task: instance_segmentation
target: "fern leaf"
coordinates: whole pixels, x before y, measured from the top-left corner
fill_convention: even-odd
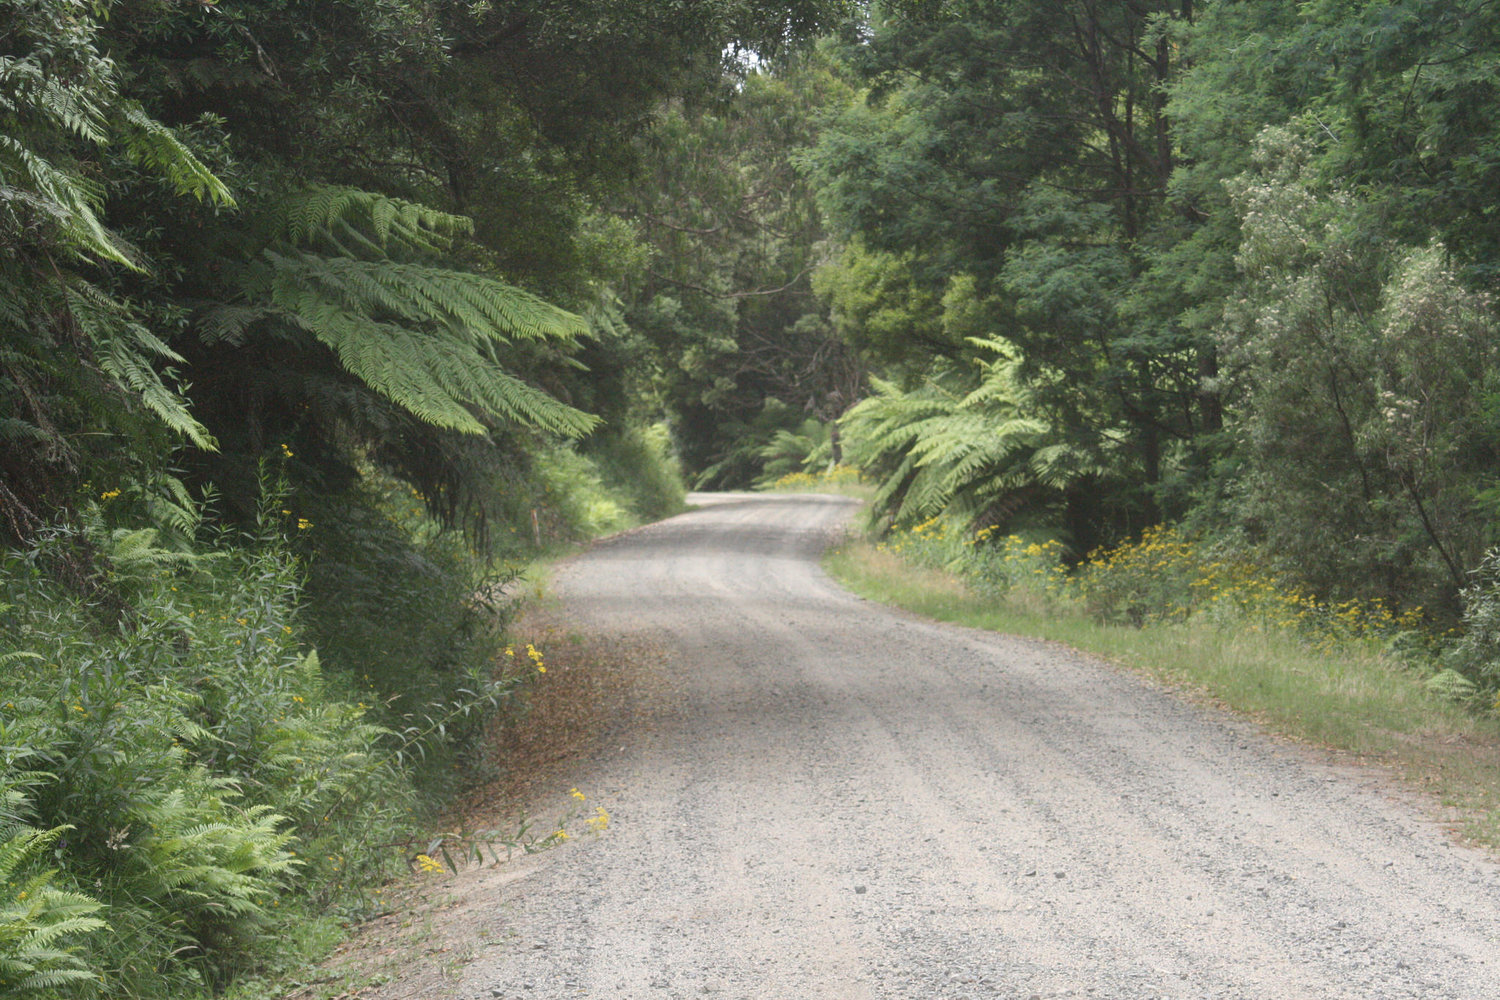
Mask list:
[[[582,319],[490,278],[425,266],[325,258],[302,253],[265,252],[266,270],[259,280],[284,319],[334,350],[344,368],[378,393],[429,424],[466,433],[486,433],[485,415],[571,437],[581,436],[597,425],[597,419],[568,406],[501,369],[481,347],[487,343],[503,343],[513,334],[564,340],[580,332]]]
[[[0,186],[12,190],[12,199],[24,194],[27,202],[54,222],[64,243],[77,254],[114,262],[135,270],[140,269],[126,254],[122,244],[105,227],[96,213],[103,201],[103,192],[99,185],[76,174],[60,168],[34,152],[15,136],[0,134]]]
[[[55,872],[43,871],[15,881],[21,870],[36,863],[67,827],[43,831],[23,827],[0,844],[0,886],[5,886],[0,899],[0,985],[10,995],[36,994],[95,976],[64,945],[71,939],[105,927],[104,922],[92,915],[100,910],[100,904],[84,895],[50,888]]]
[[[310,185],[285,195],[265,213],[263,222],[271,239],[282,239],[294,246],[316,249],[335,232],[358,236],[368,247],[393,248],[433,252],[449,249],[455,239],[473,233],[473,222],[466,217],[443,212],[421,204],[356,188],[330,185]],[[374,239],[362,236],[368,231]]]
[[[217,447],[213,437],[191,414],[183,397],[165,384],[149,360],[153,356],[170,362],[182,362],[182,358],[155,335],[131,319],[123,306],[85,282],[76,282],[64,292],[71,314],[82,330],[95,343],[97,364],[121,388],[135,397],[167,426],[202,448],[211,450]]]
[[[186,194],[219,206],[232,207],[235,203],[228,187],[187,148],[170,128],[151,118],[134,102],[121,106],[126,127],[123,131],[123,144],[130,158],[169,181],[179,194]]]

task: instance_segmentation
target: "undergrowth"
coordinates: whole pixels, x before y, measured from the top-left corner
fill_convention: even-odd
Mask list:
[[[346,926],[387,909],[384,885],[394,876],[438,871],[503,850],[536,850],[568,838],[565,819],[546,829],[432,831],[456,792],[489,774],[492,727],[523,708],[526,688],[547,669],[540,648],[513,637],[510,583],[538,553],[676,509],[683,493],[659,436],[628,432],[594,444],[593,452],[543,451],[512,481],[495,484],[501,529],[479,534],[443,528],[420,493],[371,467],[340,489],[289,488],[283,476],[295,455],[287,445],[261,466],[261,498],[251,518],[215,527],[178,483],[148,491],[127,483],[82,497],[82,515],[25,547],[0,552],[0,996],[21,998],[184,998],[265,993],[338,943]],[[581,825],[597,832],[609,819],[597,808]]]

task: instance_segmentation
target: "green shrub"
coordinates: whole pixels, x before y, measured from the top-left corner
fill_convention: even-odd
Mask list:
[[[1444,658],[1448,670],[1459,673],[1471,686],[1457,685],[1462,695],[1484,698],[1493,710],[1500,711],[1500,549],[1490,549],[1473,575],[1471,585],[1463,590],[1463,635]]]
[[[621,499],[626,508],[637,520],[650,521],[675,514],[682,510],[685,494],[682,471],[670,448],[669,434],[665,426],[659,424],[645,429],[632,427],[617,431],[596,433],[585,444],[585,453],[594,463],[604,486]]]
[[[310,527],[297,536],[309,551],[304,616],[323,669],[282,674],[304,684],[327,684],[356,704],[340,708],[320,725],[357,727],[364,712],[391,732],[384,745],[396,763],[420,763],[423,796],[434,805],[450,793],[464,768],[481,762],[482,735],[496,708],[515,691],[522,677],[496,677],[511,615],[505,587],[515,576],[502,562],[472,548],[463,532],[443,529],[428,516],[423,498],[409,488],[372,474],[356,489],[321,499],[305,511]],[[319,815],[316,802],[306,806],[309,818]],[[302,738],[283,728],[277,738]],[[330,778],[317,786],[326,793],[331,789]],[[306,721],[305,712],[281,717]],[[507,539],[496,542],[504,550],[515,545]]]
[[[403,737],[365,721],[366,706],[344,701],[300,642],[298,567],[275,538],[220,539],[213,555],[161,548],[151,530],[105,530],[95,517],[88,538],[60,530],[34,548],[0,556],[0,628],[11,646],[0,674],[0,827],[63,830],[52,847],[64,914],[80,915],[79,886],[103,905],[110,933],[87,936],[83,961],[101,977],[97,989],[110,996],[188,996],[217,989],[236,974],[274,960],[278,923],[300,898],[337,896],[348,881],[364,881],[394,859],[377,846],[410,831],[411,786],[391,760]],[[97,552],[91,585],[62,585],[49,572],[56,549]],[[70,976],[72,992],[95,990],[86,979]]]

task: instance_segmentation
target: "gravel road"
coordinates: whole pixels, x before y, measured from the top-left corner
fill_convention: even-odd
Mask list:
[[[699,510],[606,542],[564,565],[555,586],[577,628],[655,643],[672,684],[649,725],[580,767],[576,783],[613,814],[610,830],[520,862],[489,911],[467,910],[489,942],[447,987],[454,998],[1046,998],[1500,998],[1500,867],[1453,843],[1373,774],[1338,765],[1054,645],[925,622],[848,596],[821,573],[816,556],[853,509],[835,496],[698,496]]]

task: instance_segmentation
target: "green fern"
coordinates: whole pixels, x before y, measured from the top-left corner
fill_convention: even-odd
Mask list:
[[[5,191],[5,200],[29,209],[34,216],[51,223],[56,229],[63,244],[81,256],[90,256],[135,268],[118,239],[108,231],[97,215],[104,197],[100,184],[60,167],[35,152],[14,136],[0,134],[0,190]],[[27,224],[22,219],[13,224],[18,228]]]
[[[25,874],[54,843],[66,827],[43,831],[24,828],[13,831],[0,847],[0,993],[8,997],[40,996],[67,985],[96,977],[70,948],[76,939],[107,926],[94,915],[101,909],[99,902],[81,894],[54,889],[50,884],[56,873],[48,870],[29,875]]]
[[[369,389],[429,425],[468,434],[484,434],[501,422],[533,427],[567,437],[579,437],[598,425],[596,418],[567,405],[505,370],[502,349],[518,341],[548,342],[564,346],[589,332],[588,321],[494,278],[411,259],[442,250],[471,229],[469,220],[413,203],[355,189],[322,186],[304,189],[269,211],[259,225],[274,235],[241,274],[242,298],[204,310],[197,321],[204,342],[245,343],[259,332],[295,340],[308,337],[332,351],[342,367]]]
[[[152,359],[170,363],[182,363],[184,359],[142,325],[133,321],[125,306],[84,281],[76,280],[64,290],[71,318],[95,346],[97,366],[112,379],[117,387],[130,394],[168,427],[201,448],[213,450],[216,444],[211,434],[191,414],[183,397],[163,381],[163,377],[152,364]]]
[[[971,345],[995,356],[972,371],[942,366],[914,390],[904,391],[892,383],[872,378],[873,395],[851,409],[841,421],[852,443],[849,453],[856,463],[881,475],[873,504],[891,514],[897,523],[914,521],[948,512],[970,517],[1014,506],[1012,499],[1039,488],[1059,490],[1094,467],[1053,435],[1050,425],[1036,414],[1021,374],[1021,362],[1006,340],[972,339]]]
[[[99,220],[104,188],[67,159],[41,151],[46,148],[67,148],[56,140],[62,135],[99,148],[118,138],[129,157],[182,192],[226,206],[234,204],[228,188],[186,147],[171,129],[146,115],[137,103],[121,99],[112,79],[112,65],[92,47],[92,39],[81,33],[77,51],[71,55],[88,68],[82,75],[70,68],[59,74],[45,61],[54,54],[47,50],[22,57],[0,56],[0,112],[13,121],[0,138],[0,188],[8,201],[49,222],[63,245],[78,254],[139,269],[125,245]]]
[[[275,890],[277,877],[291,871],[299,862],[286,848],[293,834],[281,828],[286,820],[263,805],[233,811],[229,804],[228,782],[197,772],[191,789],[174,788],[156,796],[140,798],[135,812],[152,832],[133,847],[137,853],[129,891],[160,906],[167,906],[185,920],[190,934],[207,950],[213,936],[247,922],[254,923],[264,916],[263,905]]]
[[[147,115],[137,103],[122,97],[114,64],[97,41],[104,11],[82,0],[19,4],[6,14],[7,54],[0,56],[0,241],[11,251],[0,267],[0,320],[7,342],[0,363],[0,385],[7,400],[0,408],[0,437],[23,485],[12,502],[14,523],[39,524],[38,510],[57,505],[60,497],[48,494],[52,471],[78,463],[79,422],[90,433],[139,434],[141,409],[198,447],[213,448],[213,438],[191,414],[167,367],[183,360],[136,320],[127,306],[78,274],[83,265],[109,265],[142,271],[141,254],[102,221],[109,167],[103,150],[110,146],[181,193],[224,206],[233,204],[228,190],[171,129]]]
[[[170,182],[178,194],[191,195],[199,200],[226,207],[234,206],[234,200],[228,187],[199,160],[171,129],[147,115],[140,107],[132,102],[122,102],[119,113],[121,121],[118,129],[125,149],[130,158],[156,175]]]
[[[342,253],[359,256],[351,252],[354,248],[380,256],[398,247],[426,251],[450,250],[455,239],[472,234],[474,224],[467,217],[446,213],[421,204],[356,188],[328,185],[311,185],[280,197],[266,211],[259,222],[271,237],[301,247],[324,250],[329,243]]]

